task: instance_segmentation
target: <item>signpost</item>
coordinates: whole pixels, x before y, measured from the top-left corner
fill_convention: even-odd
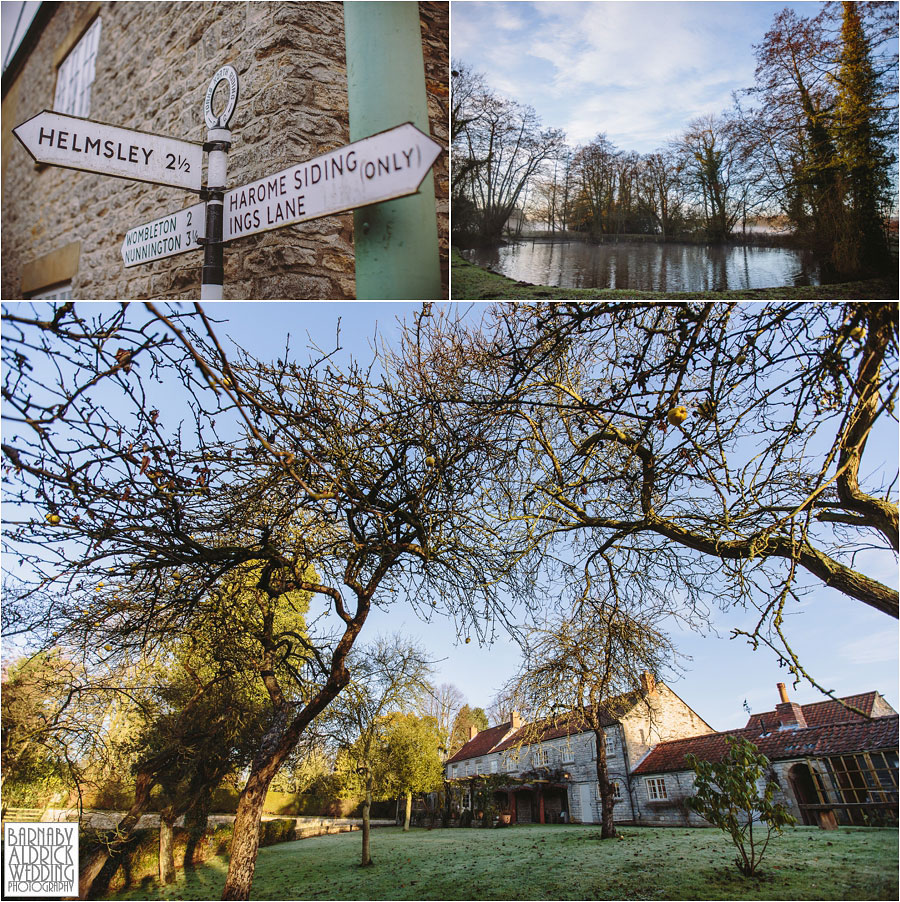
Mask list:
[[[12,130],[37,162],[118,177],[199,191],[202,183],[202,145],[115,126],[45,110]]]
[[[337,213],[415,193],[441,151],[440,146],[410,123],[405,123],[225,193],[225,241]]]
[[[130,230],[126,233],[121,250],[125,268],[175,255],[202,247],[199,239],[205,238],[206,216],[205,204],[199,203]]]
[[[222,240],[226,241],[415,193],[441,151],[441,147],[409,122],[224,193],[224,227]],[[198,245],[186,237],[180,242],[170,241],[171,250],[154,254],[144,248],[163,238],[184,232],[186,214],[203,206],[198,205],[128,231],[122,247],[123,258],[128,266],[195,249]],[[161,224],[167,231],[147,234]],[[170,226],[169,221],[180,216],[178,223]],[[202,230],[197,233],[202,239],[206,233]]]
[[[224,66],[215,73],[204,100],[204,118],[208,128],[207,143],[200,145],[45,110],[12,130],[37,162],[191,190],[199,193],[204,201],[128,230],[120,250],[126,268],[204,247],[201,299],[221,299],[224,278],[223,246],[226,241],[415,194],[441,151],[441,146],[409,122],[369,136],[230,191],[225,191],[231,132],[227,129],[238,99],[238,76],[233,67]],[[213,100],[219,83],[227,82],[228,98],[220,113],[213,112]],[[208,153],[207,186],[202,185],[203,153]]]

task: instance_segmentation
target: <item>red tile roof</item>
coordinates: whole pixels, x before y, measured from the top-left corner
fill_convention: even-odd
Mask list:
[[[545,718],[544,720],[524,725],[494,750],[499,752],[522,745],[544,742],[591,730],[582,714],[571,713],[555,717]],[[613,725],[636,704],[641,696],[639,691],[615,698],[607,705],[601,707],[601,726],[605,727]]]
[[[511,722],[490,728],[478,734],[451,757],[446,763],[451,763],[474,758],[493,752],[499,752],[522,745],[546,741],[574,734],[588,731],[590,728],[580,714],[571,713],[555,717],[546,718],[540,721],[524,724],[513,734],[506,739],[502,738],[513,728]],[[602,707],[601,725],[605,727],[613,725],[641,699],[641,693],[636,691],[619,697]]]
[[[496,744],[500,742],[512,726],[511,721],[489,728],[478,733],[474,738],[470,740],[446,762],[448,764],[484,755],[491,751]]]
[[[723,759],[728,751],[726,736],[742,736],[754,742],[771,761],[810,757],[820,757],[853,753],[865,750],[896,749],[898,745],[898,715],[866,720],[859,719],[842,723],[827,723],[805,729],[778,731],[760,735],[759,729],[742,729],[664,742],[656,746],[635,770],[634,774],[654,774],[688,769],[684,756],[692,752],[699,759],[716,762]]]
[[[801,706],[808,727],[834,723],[841,723],[851,721],[862,721],[871,716],[877,693],[873,691],[867,693],[845,697],[839,701],[830,699],[826,701]],[[775,710],[752,715],[747,722],[745,729],[775,729],[780,724]],[[863,712],[863,716],[850,709],[851,707]]]

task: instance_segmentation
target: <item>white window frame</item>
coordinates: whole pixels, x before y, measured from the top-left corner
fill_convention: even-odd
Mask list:
[[[573,746],[568,737],[561,751],[561,763],[575,763],[575,752]]]
[[[618,801],[622,799],[621,784],[619,780],[613,780],[612,783],[614,801]],[[599,782],[596,785],[596,790],[597,798],[601,799],[601,788]]]
[[[475,760],[474,772],[479,775],[483,773],[483,760],[479,758]]]
[[[77,42],[58,68],[54,104],[54,111],[80,117],[88,117],[90,112],[92,84],[95,78],[96,61],[101,31],[101,18],[98,16]]]
[[[606,753],[607,757],[616,754],[616,746],[615,739],[614,735],[609,734],[605,734],[605,743]]]
[[[668,799],[667,789],[664,776],[656,778],[646,778],[645,781],[648,799],[650,801],[660,801]]]
[[[512,752],[507,755],[506,760],[506,764],[505,766],[507,771],[512,771],[517,769],[518,765],[518,753]]]
[[[68,300],[72,299],[72,282],[70,280],[65,282],[57,284],[51,287],[41,289],[35,293],[29,294],[28,299],[33,300]]]
[[[550,764],[550,749],[544,748],[537,748],[532,751],[532,762],[534,767],[547,766]]]
[[[498,760],[494,757],[490,762],[490,773],[495,775],[498,771]]]

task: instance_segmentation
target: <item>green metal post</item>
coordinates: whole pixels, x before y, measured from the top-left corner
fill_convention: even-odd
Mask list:
[[[426,134],[430,134],[427,105],[421,33],[417,2],[344,2],[344,14],[351,143],[409,121]],[[354,237],[357,299],[432,299],[441,297],[441,285],[433,173],[429,172],[416,194],[354,210]]]

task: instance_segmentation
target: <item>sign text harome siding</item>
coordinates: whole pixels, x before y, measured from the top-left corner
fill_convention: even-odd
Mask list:
[[[440,146],[410,123],[406,123],[225,193],[225,220],[223,237],[225,241],[414,193],[441,151]]]

